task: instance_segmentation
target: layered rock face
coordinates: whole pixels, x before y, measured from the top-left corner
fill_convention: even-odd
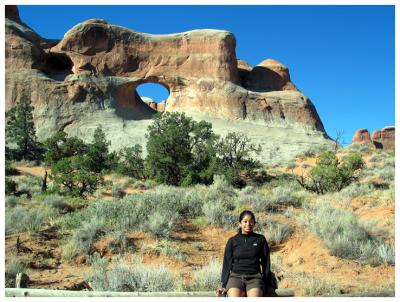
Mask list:
[[[314,106],[309,99],[300,92],[291,81],[288,69],[279,62],[268,59],[253,68],[244,61],[237,60],[235,52],[236,40],[232,33],[221,30],[199,30],[167,35],[153,35],[136,32],[126,28],[110,24],[100,19],[92,19],[77,25],[68,31],[61,41],[50,41],[42,38],[21,22],[16,6],[6,6],[6,110],[12,107],[24,92],[29,96],[35,108],[34,115],[39,139],[43,139],[62,129],[74,135],[87,135],[100,122],[105,130],[109,129],[109,135],[115,148],[119,146],[119,137],[126,135],[136,138],[141,135],[153,114],[158,111],[181,111],[195,118],[212,119],[258,125],[255,127],[277,128],[283,131],[300,132],[310,141],[301,141],[305,148],[317,143],[329,144],[322,122]],[[163,85],[170,93],[165,103],[144,102],[135,90],[140,84],[149,82]]]
[[[352,144],[358,144],[362,143],[367,144],[371,144],[378,149],[391,150],[395,149],[395,127],[391,126],[383,128],[382,130],[375,130],[372,134],[372,138],[370,135],[368,130],[364,128],[357,130],[354,135],[352,139]]]

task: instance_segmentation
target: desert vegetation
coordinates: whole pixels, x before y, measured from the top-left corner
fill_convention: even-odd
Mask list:
[[[212,291],[218,287],[224,246],[228,238],[236,233],[238,214],[245,209],[254,210],[257,220],[256,231],[265,235],[271,248],[272,269],[278,277],[280,287],[295,287],[297,296],[378,295],[394,295],[395,238],[394,233],[394,152],[356,146],[327,150],[316,147],[288,164],[268,166],[253,159],[261,150],[244,136],[234,133],[219,138],[212,131],[212,125],[205,122],[195,122],[181,113],[157,115],[148,130],[147,156],[138,144],[112,153],[101,126],[88,143],[60,131],[36,148],[8,140],[6,147],[6,187],[5,210],[6,254],[6,287],[12,287],[17,272],[26,273],[30,279],[30,287],[124,291]],[[36,142],[33,131],[28,131],[29,141]],[[17,123],[7,122],[7,127],[21,127]]]

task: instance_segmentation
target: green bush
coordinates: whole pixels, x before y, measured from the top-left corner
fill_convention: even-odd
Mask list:
[[[202,173],[206,171],[212,158],[211,154],[205,154],[200,157],[199,153],[207,150],[212,151],[212,148],[208,147],[214,138],[214,135],[211,129],[211,124],[204,122],[197,122],[186,116],[182,113],[174,112],[167,112],[161,115],[155,115],[153,122],[148,128],[147,136],[147,156],[145,161],[146,171],[147,175],[160,183],[177,186],[184,183],[187,185],[194,183],[203,182],[208,183],[207,172],[202,178]]]
[[[18,174],[18,170],[15,167],[14,163],[7,160],[5,162],[5,175],[7,176],[16,175]]]
[[[104,182],[102,174],[97,173],[89,170],[87,166],[87,159],[82,156],[74,156],[61,159],[55,163],[52,163],[50,179],[54,181],[54,185],[61,194],[66,194],[83,197],[95,192],[98,186]]]
[[[81,139],[74,137],[68,137],[68,133],[61,131],[55,134],[51,137],[47,139],[44,143],[46,150],[44,157],[47,165],[51,165],[56,163],[60,160],[66,158],[76,156],[80,156],[84,155],[87,149],[86,145]]]
[[[365,166],[364,162],[360,154],[351,154],[347,157],[343,157],[342,161],[338,160],[335,153],[331,151],[328,151],[321,154],[318,158],[315,166],[311,170],[306,178],[302,177],[297,178],[299,184],[306,189],[319,194],[323,194],[327,192],[335,192],[339,191],[356,179],[356,173]]]
[[[8,195],[14,195],[17,191],[17,183],[13,180],[9,178],[6,177],[5,180],[5,194]]]
[[[251,157],[252,153],[257,154],[262,150],[250,142],[248,138],[242,134],[229,132],[225,138],[220,138],[213,133],[211,124],[204,121],[196,122],[182,113],[172,112],[155,115],[153,122],[148,128],[147,136],[147,156],[145,160],[145,169],[148,176],[160,183],[177,186],[188,186],[199,183],[210,184],[214,174],[220,174],[225,176],[231,184],[240,187],[245,185],[241,172],[247,176],[254,176],[254,169],[260,167],[260,163]]]
[[[118,170],[121,174],[126,175],[132,177],[136,179],[142,179],[145,177],[144,170],[144,161],[142,157],[142,147],[137,144],[132,147],[126,147],[121,150],[119,154],[120,161],[118,165]]]

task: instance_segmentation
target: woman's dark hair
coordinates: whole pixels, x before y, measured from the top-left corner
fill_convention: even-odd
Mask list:
[[[241,222],[245,216],[250,216],[252,220],[253,220],[255,224],[256,223],[256,219],[254,213],[248,210],[245,210],[241,212],[239,216],[239,222]],[[240,235],[241,231],[241,228],[238,228],[238,232]]]

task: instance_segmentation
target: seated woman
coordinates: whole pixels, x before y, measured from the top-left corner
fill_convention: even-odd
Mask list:
[[[229,239],[226,245],[224,256],[221,280],[223,286],[216,291],[217,296],[227,292],[228,297],[241,297],[245,296],[252,297],[263,297],[264,284],[270,271],[270,256],[268,244],[266,239],[263,235],[252,232],[256,222],[255,215],[250,211],[246,210],[241,213],[239,217],[239,230],[237,234]]]

